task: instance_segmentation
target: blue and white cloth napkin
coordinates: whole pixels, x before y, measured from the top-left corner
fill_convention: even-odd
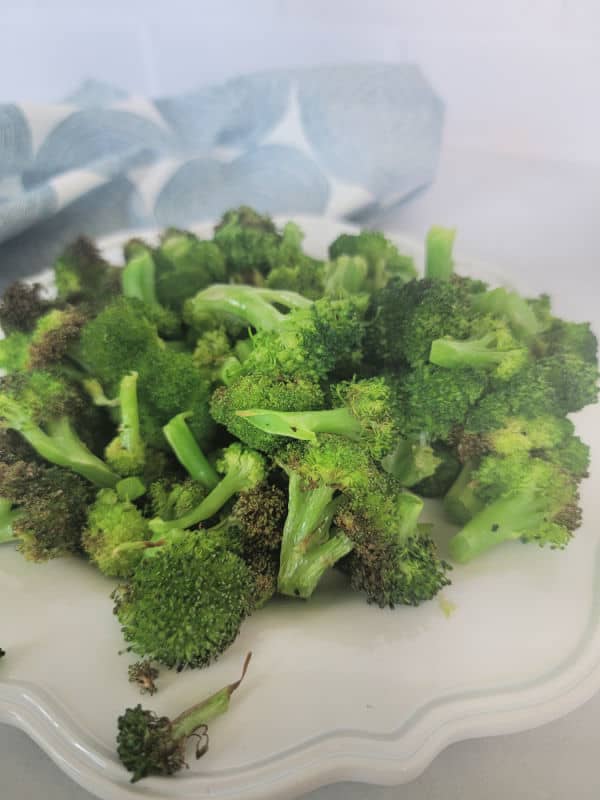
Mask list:
[[[245,203],[268,213],[303,213],[367,219],[370,212],[400,202],[433,179],[440,147],[443,105],[416,66],[409,64],[359,64],[261,72],[179,96],[149,100],[97,82],[87,82],[61,104],[42,106],[20,103],[0,105],[0,279],[43,269],[67,241],[82,233],[97,236],[125,228],[178,225],[219,216],[227,208]]]

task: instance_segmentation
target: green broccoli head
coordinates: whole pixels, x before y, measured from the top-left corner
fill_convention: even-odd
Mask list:
[[[133,652],[177,669],[206,666],[220,655],[236,638],[243,620],[251,606],[252,579],[248,568],[240,558],[202,534],[189,533],[165,547],[157,548],[153,558],[142,559],[128,585],[117,593],[115,611],[122,626],[123,634]]]
[[[80,237],[65,249],[54,265],[55,281],[59,300],[85,306],[91,310],[99,309],[121,292],[120,269],[112,266],[105,261],[92,241],[85,237]]]
[[[87,509],[93,498],[94,490],[88,483],[77,475],[65,469],[22,461],[16,461],[11,464],[0,464],[0,497],[12,504],[12,535],[19,540],[19,549],[27,560],[41,562],[81,550],[81,535],[85,525]]]
[[[76,344],[79,339],[82,330],[88,319],[86,315],[81,310],[74,308],[68,308],[63,310],[55,309],[48,312],[38,319],[31,337],[29,348],[28,366],[33,369],[43,369],[62,360]]]
[[[262,215],[247,206],[243,206],[227,211],[215,228],[213,241],[223,253],[228,279],[244,283],[260,283],[271,268],[278,265],[282,238],[270,217]]]
[[[37,283],[31,284],[20,281],[11,284],[5,289],[0,302],[0,325],[6,336],[15,333],[28,334],[32,332],[38,319],[50,310],[52,303],[42,297],[42,285]]]
[[[371,292],[383,288],[391,278],[395,278],[401,282],[406,282],[416,277],[416,270],[412,258],[401,254],[393,243],[384,237],[382,233],[374,231],[363,231],[359,234],[342,234],[332,242],[329,248],[329,255],[331,259],[337,259],[342,256],[357,256],[363,258],[367,267],[367,272],[362,290]]]
[[[143,550],[129,549],[116,550],[121,545],[131,542],[143,542],[151,538],[147,522],[133,502],[122,500],[114,490],[106,489],[100,491],[88,512],[87,523],[82,540],[83,548],[90,558],[106,576],[126,578],[131,575],[141,558]]]

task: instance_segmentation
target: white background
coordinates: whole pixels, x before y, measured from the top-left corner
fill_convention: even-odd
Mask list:
[[[15,99],[51,103],[72,91],[86,77],[109,81],[139,93],[154,95],[179,92],[247,70],[269,67],[372,59],[417,61],[448,105],[444,152],[437,183],[411,204],[380,219],[380,225],[420,236],[431,222],[458,225],[460,253],[524,273],[532,284],[543,287],[544,273],[552,269],[564,288],[559,311],[584,320],[598,302],[598,227],[600,198],[600,4],[591,0],[445,0],[345,0],[201,2],[135,0],[94,2],[23,0],[15,7],[3,0],[0,12],[0,102]],[[310,795],[311,800],[506,800],[595,800],[599,797],[598,744],[600,737],[600,697],[565,719],[532,732],[456,745],[444,753],[419,780],[407,787],[392,789],[341,786]],[[0,797],[4,800],[80,800],[89,797],[64,777],[21,733],[0,726]]]

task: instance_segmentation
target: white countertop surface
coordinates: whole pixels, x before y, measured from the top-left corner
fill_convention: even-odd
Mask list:
[[[564,274],[565,295],[560,298],[559,312],[583,320],[598,301],[598,226],[600,203],[600,166],[519,158],[473,151],[445,150],[436,183],[405,207],[384,214],[377,223],[381,227],[420,237],[432,222],[458,227],[457,250],[465,257],[480,259],[499,268],[504,264],[522,272],[528,284],[543,291],[546,270]],[[598,769],[598,745],[600,733],[600,695],[563,719],[525,733],[457,743],[443,752],[417,780],[403,787],[387,788],[348,784],[327,787],[306,796],[305,800],[474,800],[593,800],[600,796],[600,773]],[[4,800],[88,800],[91,796],[67,778],[22,732],[0,725],[0,797]]]

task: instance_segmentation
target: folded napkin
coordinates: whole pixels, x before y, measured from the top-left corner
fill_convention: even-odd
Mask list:
[[[0,105],[0,273],[3,282],[17,274],[29,274],[46,266],[68,240],[81,233],[98,236],[118,229],[187,224],[201,219],[216,218],[227,208],[245,203],[267,213],[308,213],[366,220],[372,211],[398,203],[432,180],[439,153],[443,105],[414,64],[366,64],[259,72],[179,96],[153,100],[130,95],[114,87],[88,81],[59,105],[38,106],[22,103]]]

